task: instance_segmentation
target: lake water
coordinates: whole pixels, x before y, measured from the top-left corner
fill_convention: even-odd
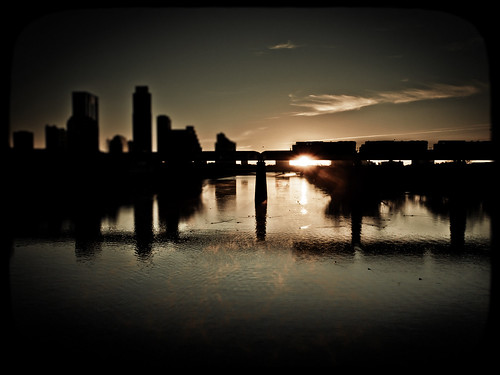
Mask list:
[[[170,366],[235,364],[244,367],[264,365],[324,365],[356,367],[362,365],[428,366],[435,362],[460,364],[480,352],[490,306],[491,250],[491,218],[487,207],[481,200],[458,203],[443,197],[408,194],[368,202],[356,208],[328,194],[299,175],[267,173],[268,203],[256,209],[254,202],[255,175],[204,180],[199,193],[186,199],[159,194],[136,194],[128,200],[111,199],[105,209],[84,206],[75,214],[62,215],[35,206],[18,215],[9,266],[11,305],[17,354],[44,364],[70,357],[74,365],[105,361],[126,367],[134,363]]]

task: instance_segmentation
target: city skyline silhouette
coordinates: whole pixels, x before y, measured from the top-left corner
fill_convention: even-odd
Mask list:
[[[358,147],[356,141],[299,141],[289,147],[290,154],[278,152],[281,150],[266,150],[263,154],[268,155],[267,160],[273,160],[271,155],[276,152],[275,160],[292,160],[306,155],[318,160],[343,159],[345,155],[352,157],[356,154],[361,155],[363,160],[410,160],[415,159],[414,155],[424,156],[427,151],[436,151],[432,158],[425,156],[422,160],[472,160],[493,161],[492,141],[438,140],[433,146],[424,140],[408,140],[404,141],[388,140],[373,141],[368,140]],[[161,114],[156,117],[156,124],[152,117],[151,96],[148,86],[136,86],[132,97],[134,113],[131,125],[133,138],[128,140],[121,134],[114,135],[112,139],[107,139],[108,148],[105,152],[112,153],[153,154],[153,144],[157,144],[157,154],[166,159],[204,160],[208,161],[207,157],[201,157],[202,150],[193,125],[187,125],[185,129],[172,129],[172,122],[169,116]],[[103,152],[99,148],[99,97],[91,93],[73,91],[72,96],[72,114],[68,120],[66,128],[55,125],[45,125],[45,150],[52,152],[64,152],[81,156]],[[237,144],[226,137],[221,131],[217,136],[214,144],[215,152],[210,154],[219,155],[212,160],[227,161],[246,160],[237,157]],[[34,151],[34,134],[26,130],[20,130],[13,133],[13,150],[23,152]],[[256,155],[263,152],[260,150],[247,150]],[[153,139],[153,128],[156,128],[156,140]],[[263,156],[256,156],[249,159],[258,160]]]
[[[220,131],[237,144],[238,150],[287,150],[297,141],[390,140],[426,139],[431,145],[439,140],[491,140],[489,69],[485,42],[475,26],[451,13],[413,9],[263,8],[141,8],[139,12],[126,8],[105,10],[93,9],[77,10],[45,15],[27,25],[16,42],[12,63],[9,145],[14,131],[26,130],[33,132],[35,148],[43,148],[43,124],[63,126],[72,112],[67,93],[78,91],[93,93],[101,100],[99,150],[107,151],[107,141],[119,134],[129,140],[134,138],[131,124],[134,113],[129,92],[134,86],[147,86],[151,95],[152,119],[167,113],[174,128],[195,126],[202,149],[214,150],[214,136]],[[132,33],[125,27],[130,24],[137,25]],[[68,29],[68,23],[81,26]],[[151,134],[156,138],[155,125]]]
[[[495,200],[498,193],[494,93],[496,37],[487,34],[496,24],[475,15],[469,4],[456,4],[457,10],[408,6],[394,7],[169,7],[144,3],[128,6],[56,5],[15,5],[9,15],[8,98],[2,143],[4,191],[2,312],[7,334],[6,358],[20,369],[35,362],[40,370],[67,371],[67,363],[95,370],[194,368],[330,368],[350,371],[400,369],[489,371],[496,357],[498,244]]]

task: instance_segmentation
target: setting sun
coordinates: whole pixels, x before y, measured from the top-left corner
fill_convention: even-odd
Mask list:
[[[308,156],[304,155],[303,155],[298,158],[299,159],[291,160],[290,161],[290,165],[295,166],[305,167],[310,166],[327,166],[331,165],[331,161],[325,160],[317,160],[313,159]]]

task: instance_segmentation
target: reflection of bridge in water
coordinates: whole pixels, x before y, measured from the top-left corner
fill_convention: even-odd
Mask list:
[[[424,203],[433,215],[449,221],[450,234],[447,240],[438,241],[434,238],[427,241],[423,239],[411,242],[404,242],[371,239],[367,242],[363,242],[362,233],[367,224],[362,218],[378,216],[380,213],[377,208],[381,200],[371,200],[367,202],[340,202],[333,197],[324,214],[332,219],[341,218],[350,220],[351,242],[335,239],[333,233],[331,239],[313,240],[305,240],[299,237],[293,244],[293,252],[299,256],[306,254],[319,255],[333,252],[350,253],[360,250],[366,253],[385,251],[399,251],[402,242],[408,252],[411,247],[417,253],[423,253],[427,249],[444,253],[466,250],[465,234],[467,213],[470,207],[461,200],[455,199],[441,200],[428,200]],[[58,234],[60,236],[75,240],[76,256],[93,257],[100,249],[103,243],[134,245],[137,256],[145,259],[151,256],[154,246],[170,242],[187,241],[191,244],[202,244],[206,239],[191,232],[184,234],[178,229],[182,219],[196,214],[198,203],[193,207],[186,209],[181,207],[192,205],[192,201],[174,204],[158,201],[156,215],[153,196],[134,200],[133,224],[129,230],[102,230],[103,217],[96,212],[74,223],[73,231]],[[266,234],[267,218],[265,206],[255,206],[255,237],[256,242],[270,240]]]
[[[146,259],[153,255],[153,247],[171,242],[187,241],[191,244],[202,244],[207,241],[203,236],[199,237],[194,232],[184,233],[178,228],[184,217],[181,207],[174,205],[163,208],[162,204],[156,205],[159,211],[155,213],[154,199],[150,197],[146,199],[137,199],[133,205],[134,212],[132,226],[127,229],[105,229],[103,220],[110,217],[103,217],[101,213],[92,211],[74,218],[72,225],[66,226],[52,234],[38,236],[34,233],[27,233],[29,239],[40,238],[59,241],[63,239],[74,241],[76,256],[87,259],[96,256],[102,249],[103,244],[134,246],[137,257]],[[408,252],[411,247],[417,253],[423,253],[426,249],[444,253],[460,251],[467,251],[465,238],[467,211],[469,207],[461,201],[441,201],[428,204],[432,214],[449,221],[450,234],[447,240],[438,241],[434,238],[427,240],[423,239],[411,242],[404,242],[371,239],[365,243],[362,237],[363,228],[368,224],[362,219],[376,215],[371,208],[364,205],[343,206],[340,212],[338,207],[329,205],[325,214],[333,219],[342,217],[350,222],[351,240],[336,239],[333,231],[331,239],[308,240],[298,237],[293,243],[293,251],[298,256],[309,254],[319,256],[338,252],[354,254],[359,249],[365,253],[385,251],[386,252],[399,251],[402,242]],[[274,240],[266,234],[267,218],[265,206],[256,206],[254,224],[256,242]],[[197,208],[189,208],[188,216],[196,214]],[[370,206],[377,206],[378,201],[373,201]],[[190,205],[185,202],[179,206]],[[21,233],[17,238],[24,238]]]
[[[126,244],[134,246],[138,257],[147,258],[153,255],[152,251],[155,245],[163,243],[182,241],[189,237],[189,242],[195,243],[198,239],[195,233],[183,233],[179,229],[180,223],[202,209],[201,194],[201,182],[196,194],[190,195],[183,199],[177,194],[177,190],[172,194],[166,192],[135,192],[129,197],[109,199],[108,195],[97,199],[88,196],[89,205],[81,201],[81,197],[68,197],[60,199],[60,206],[54,206],[50,199],[33,201],[41,217],[31,216],[27,220],[22,209],[20,213],[23,222],[23,226],[14,226],[28,232],[14,234],[20,238],[27,236],[31,238],[41,234],[40,228],[48,228],[47,238],[66,238],[75,241],[75,250],[78,257],[88,258],[99,252],[103,243]],[[358,248],[365,252],[376,251],[382,248],[397,251],[397,244],[373,241],[363,243],[362,232],[366,224],[362,218],[376,217],[381,199],[391,199],[391,196],[380,197],[374,196],[338,196],[333,194],[325,212],[328,217],[341,217],[350,221],[351,239],[339,241],[334,238],[334,231],[331,239],[327,239],[322,242],[301,242],[300,239],[293,244],[295,254],[319,254],[338,251],[354,252]],[[464,248],[465,242],[466,218],[468,210],[467,201],[475,202],[475,196],[457,196],[443,198],[439,196],[424,203],[433,214],[449,221],[450,240],[437,243],[433,240],[428,243],[419,242],[414,244],[416,250],[429,248],[444,252]],[[273,241],[266,232],[268,221],[266,204],[256,204],[254,223],[256,241]],[[128,230],[104,230],[105,219],[111,223],[117,216],[119,207],[133,207],[132,224]],[[27,204],[27,208],[34,208]]]

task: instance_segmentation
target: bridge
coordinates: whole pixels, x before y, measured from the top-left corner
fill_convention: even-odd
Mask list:
[[[214,151],[202,152],[199,156],[199,161],[213,161],[223,163],[235,163],[239,161],[243,164],[253,161],[257,161],[255,199],[256,206],[267,203],[266,172],[265,161],[274,161],[278,163],[293,160],[305,155],[314,160],[345,161],[350,161],[354,164],[370,160],[411,160],[412,164],[427,163],[437,160],[450,160],[457,161],[476,160],[481,161],[494,160],[493,142],[487,141],[439,141],[430,149],[427,141],[368,141],[361,145],[358,151],[355,141],[342,141],[340,142],[299,142],[294,145],[291,150],[267,150],[262,152],[250,151]]]
[[[266,161],[287,161],[296,159],[302,155],[306,155],[315,160],[350,160],[354,161],[371,160],[404,160],[421,161],[444,160],[495,160],[492,141],[440,141],[428,149],[428,141],[368,141],[361,145],[358,151],[355,141],[341,141],[339,142],[298,142],[289,150],[267,150],[262,152],[254,151],[225,151],[221,152],[211,151],[203,151],[197,156],[193,155],[194,160],[205,161],[239,161],[244,162],[261,160]]]

